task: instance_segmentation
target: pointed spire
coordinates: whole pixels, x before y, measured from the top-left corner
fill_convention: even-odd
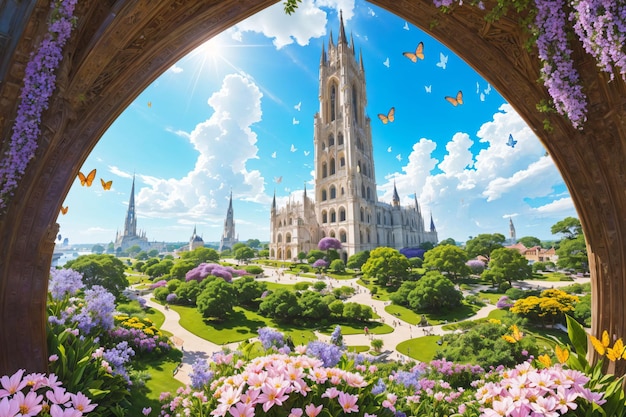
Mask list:
[[[326,53],[325,48],[323,42],[322,45],[322,50],[321,54],[320,65],[325,65],[327,61]]]
[[[432,215],[432,213],[431,212],[430,221],[430,232],[436,232],[436,230],[434,222]]]
[[[230,211],[234,210],[232,208],[232,190],[231,188],[230,195],[229,206],[228,210]]]
[[[364,69],[363,56],[361,48],[360,50],[359,63],[361,72],[364,73]]]
[[[421,212],[417,198],[417,193],[414,194],[415,207],[417,212],[419,213]]]
[[[342,44],[340,43],[346,44],[347,42],[344,25],[343,21],[342,10],[340,10],[340,22],[339,35],[338,44]]]
[[[306,183],[305,181],[304,186],[304,200],[306,200],[307,196]]]
[[[274,192],[272,204],[272,210],[276,211],[276,193],[274,189]]]
[[[350,39],[350,45],[353,57],[355,54],[355,47],[353,37],[351,32]]]
[[[334,47],[334,43],[333,39],[332,28],[329,33],[329,44],[328,49],[329,47],[329,51]]]
[[[394,179],[394,185],[392,202],[394,206],[399,206],[400,202],[399,194],[398,194],[395,181]]]

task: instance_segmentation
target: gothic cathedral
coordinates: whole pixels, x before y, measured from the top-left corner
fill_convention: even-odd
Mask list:
[[[327,52],[322,48],[319,76],[320,109],[314,118],[314,200],[308,197],[306,187],[301,201],[289,201],[286,207],[277,208],[275,195],[271,206],[270,233],[270,258],[282,260],[293,260],[300,253],[316,249],[320,239],[328,236],[337,238],[342,244],[341,256],[344,261],[350,256],[358,252],[382,246],[395,248],[416,247],[425,242],[437,243],[438,239],[432,216],[428,231],[416,198],[412,206],[402,207],[395,185],[391,204],[378,201],[377,196],[370,119],[364,112],[367,102],[365,76],[362,55],[357,62],[353,39],[347,41],[342,18],[340,17],[339,39],[335,46],[331,32]]]

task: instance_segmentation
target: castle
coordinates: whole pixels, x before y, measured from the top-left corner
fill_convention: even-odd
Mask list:
[[[416,197],[413,205],[403,207],[395,185],[391,204],[382,202],[377,199],[370,119],[365,113],[367,101],[363,61],[361,56],[357,62],[353,39],[347,41],[342,17],[340,17],[339,37],[336,45],[331,32],[327,51],[322,47],[319,74],[319,86],[320,108],[314,119],[314,202],[307,194],[306,186],[301,201],[290,200],[285,207],[277,208],[275,195],[271,206],[270,231],[270,258],[282,260],[293,260],[299,253],[317,249],[318,242],[324,237],[336,237],[342,244],[341,256],[344,261],[350,256],[358,252],[384,246],[399,249],[406,247],[415,247],[425,242],[438,243],[438,237],[431,214],[428,230]]]
[[[137,222],[135,210],[135,179],[133,175],[132,186],[124,228],[123,234],[118,233],[117,231],[114,246],[116,253],[119,252],[124,251],[133,246],[137,245],[143,250],[148,250],[152,247],[146,236],[145,231],[141,231],[137,234]]]

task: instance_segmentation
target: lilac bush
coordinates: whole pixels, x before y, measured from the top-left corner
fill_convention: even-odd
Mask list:
[[[279,348],[283,347],[285,343],[284,334],[274,329],[268,327],[258,328],[258,335],[259,339],[263,346],[266,350],[272,347]]]
[[[507,309],[513,307],[514,303],[512,302],[508,296],[504,295],[503,296],[502,295],[498,301],[497,300],[496,307],[499,309]]]
[[[51,18],[48,24],[48,32],[26,65],[24,83],[20,96],[20,101],[8,149],[0,160],[0,210],[4,210],[28,164],[35,154],[38,144],[41,115],[48,107],[48,101],[55,89],[56,77],[55,72],[63,56],[62,52],[63,48],[70,36],[74,23],[74,10],[77,0],[56,0],[51,3]]]
[[[166,302],[172,304],[170,303],[175,303],[178,298],[178,297],[175,293],[171,293],[166,296]]]
[[[112,348],[104,350],[102,357],[111,367],[113,371],[113,375],[120,375],[126,379],[130,384],[130,379],[125,365],[130,362],[131,358],[135,353],[133,349],[129,346],[127,341],[122,341]]]
[[[338,239],[331,237],[326,237],[321,239],[318,243],[318,249],[321,250],[325,251],[327,250],[334,249],[338,250],[342,247],[341,243]]]
[[[159,281],[152,283],[149,288],[152,290],[158,288],[167,286],[167,281],[165,280],[159,280]]]
[[[205,359],[198,358],[192,365],[192,370],[189,375],[191,382],[191,387],[195,389],[199,389],[213,380],[215,374],[210,369],[209,363]]]
[[[426,251],[424,249],[412,247],[405,247],[407,248],[403,248],[398,251],[408,259],[415,258],[419,258],[423,259]]]
[[[115,297],[104,288],[95,284],[92,288],[85,291],[84,306],[70,319],[75,322],[82,333],[89,334],[95,328],[106,331],[112,329],[114,325]]]
[[[238,270],[231,267],[213,263],[201,263],[200,265],[186,273],[186,281],[195,280],[200,282],[210,275],[222,278],[227,282],[232,282],[233,276],[242,276],[248,273],[244,270]]]
[[[336,365],[339,361],[343,355],[343,351],[341,347],[331,344],[325,343],[321,341],[313,341],[308,344],[306,349],[307,355],[315,357],[321,360],[325,367],[332,367]]]
[[[312,265],[312,267],[319,268],[324,268],[328,267],[329,263],[323,259],[317,259]]]
[[[474,274],[480,274],[485,268],[485,264],[484,262],[480,260],[474,259],[475,260],[470,260],[466,262],[466,264]]]
[[[345,349],[345,345],[343,340],[343,336],[341,330],[341,326],[337,325],[332,333],[330,337],[330,343],[334,345],[338,346],[343,349]]]
[[[83,280],[83,274],[72,269],[60,269],[60,270],[53,268],[50,272],[49,291],[53,299],[57,301],[63,300],[66,297],[75,295],[78,291],[84,287]]]

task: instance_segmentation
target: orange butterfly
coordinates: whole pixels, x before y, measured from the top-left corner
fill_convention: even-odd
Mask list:
[[[424,46],[423,42],[420,42],[417,47],[415,53],[409,52],[403,52],[403,56],[404,56],[409,59],[413,62],[417,62],[418,58],[423,60],[424,58],[424,54],[423,52]]]
[[[384,123],[382,124],[386,124],[390,122],[393,122],[395,118],[395,107],[392,107],[389,111],[387,115],[378,113],[378,118]]]
[[[462,91],[459,91],[456,96],[456,98],[449,96],[445,96],[445,100],[446,100],[456,107],[458,105],[462,105],[463,103],[463,95]]]
[[[63,207],[62,205],[61,207],[61,211],[62,215],[66,215],[68,211],[69,207],[70,206]]]
[[[151,101],[147,101],[149,102],[147,103],[149,108],[153,107],[152,106],[152,105]]]
[[[94,169],[86,176],[81,172],[78,173],[78,176],[81,183],[81,186],[85,186],[90,187],[92,184],[95,178],[96,174],[96,169]]]
[[[112,185],[112,180],[105,182],[101,177],[101,183],[104,190],[110,190]]]

